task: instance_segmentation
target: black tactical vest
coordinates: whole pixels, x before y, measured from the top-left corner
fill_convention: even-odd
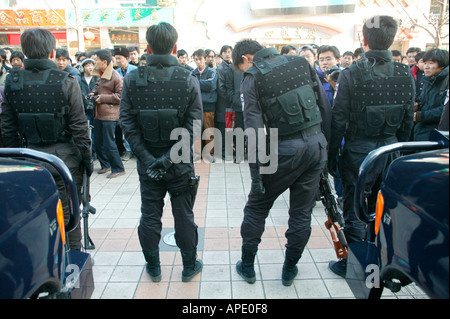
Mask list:
[[[278,51],[273,48],[260,50],[254,57],[254,65],[246,72],[252,74],[255,78],[256,86],[259,96],[265,124],[267,128],[276,128],[280,137],[287,137],[319,124],[322,122],[320,111],[317,102],[318,97],[312,87],[319,85],[313,81],[311,76],[309,63],[304,59],[297,56],[279,55]]]
[[[396,62],[392,62],[386,65],[388,69],[388,76],[383,76],[375,75],[372,66],[368,67],[363,67],[361,63],[355,64],[350,67],[354,83],[354,90],[351,103],[350,120],[348,131],[349,137],[355,136],[363,138],[385,139],[396,136],[397,131],[400,129],[405,115],[411,104],[411,99],[414,98],[414,89],[409,66]]]
[[[58,142],[66,142],[70,138],[66,130],[67,121],[66,117],[69,107],[68,101],[63,91],[63,84],[69,74],[66,72],[55,69],[32,71],[20,69],[12,69],[7,79],[5,85],[5,95],[11,106],[18,115],[19,125],[19,132],[28,144],[52,144]]]
[[[177,66],[165,66],[160,65],[156,66],[138,67],[136,79],[131,81],[128,93],[131,101],[133,110],[138,116],[140,124],[145,140],[155,147],[170,147],[177,141],[170,141],[170,135],[173,130],[183,126],[185,121],[185,116],[188,109],[191,96],[189,82],[191,74],[188,70]]]

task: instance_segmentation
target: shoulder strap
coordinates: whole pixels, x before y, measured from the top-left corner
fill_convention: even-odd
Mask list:
[[[11,69],[8,77],[7,78],[7,82],[10,86],[11,91],[18,91],[23,89],[24,73],[24,69],[14,68],[12,69]]]

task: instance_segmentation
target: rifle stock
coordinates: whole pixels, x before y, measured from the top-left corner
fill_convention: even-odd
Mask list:
[[[347,247],[348,247],[343,230],[345,223],[340,211],[339,207],[333,194],[332,194],[330,181],[329,180],[325,173],[322,173],[320,177],[320,197],[325,208],[326,213],[328,218],[325,224],[326,227],[330,232],[337,257],[340,258],[347,258]]]

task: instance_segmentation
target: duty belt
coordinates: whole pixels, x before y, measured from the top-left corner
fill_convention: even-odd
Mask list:
[[[291,135],[285,136],[281,136],[280,139],[281,141],[285,140],[289,140],[301,138],[305,138],[316,135],[320,133],[322,133],[322,129],[321,124],[318,124],[311,127],[305,129],[299,132],[295,133]]]

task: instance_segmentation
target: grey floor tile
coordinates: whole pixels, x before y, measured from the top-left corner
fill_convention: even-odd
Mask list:
[[[117,265],[122,255],[122,252],[96,252],[94,256],[93,257],[95,261],[95,267],[103,265],[104,266],[106,265],[113,266]]]
[[[204,265],[215,264],[219,264],[228,265],[230,262],[230,256],[229,251],[204,251],[203,254],[203,261]]]
[[[132,299],[136,290],[138,283],[139,282],[129,283],[125,283],[111,282],[106,285],[106,286],[100,298],[103,299]]]
[[[263,286],[261,281],[257,281],[253,284],[250,284],[246,282],[242,281],[232,281],[232,298],[235,299],[263,299],[265,298]]]
[[[231,281],[230,266],[231,265],[204,265],[202,271],[201,276],[201,280],[202,282],[207,281]]]
[[[324,279],[324,282],[332,298],[354,298],[354,296],[350,288],[346,282],[345,279],[341,278],[342,279]]]
[[[118,265],[125,266],[141,266],[146,264],[145,259],[142,252],[123,252],[118,262]]]
[[[231,282],[227,281],[225,282],[219,281],[221,282],[206,282],[202,281],[200,284],[200,294],[199,298],[202,299],[231,299]]]
[[[327,299],[331,297],[324,282],[320,279],[307,279],[305,280],[294,280],[294,284],[297,294],[300,299]]]
[[[112,282],[137,282],[140,280],[144,267],[142,266],[117,266],[114,270],[111,276],[109,281]]]
[[[281,278],[278,280],[263,280],[263,284],[265,295],[267,299],[294,299],[298,298],[294,285],[292,285],[289,287],[285,287],[282,283]]]

